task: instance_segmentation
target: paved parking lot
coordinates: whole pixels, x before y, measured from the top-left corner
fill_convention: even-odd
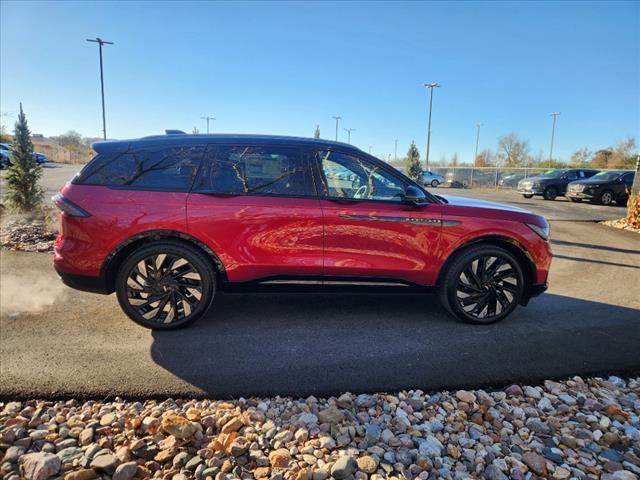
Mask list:
[[[523,199],[513,192],[445,191],[441,191],[518,204],[549,216],[552,228],[552,246],[555,256],[550,275],[550,290],[499,324],[479,327],[460,323],[445,314],[434,297],[414,295],[218,295],[209,314],[190,328],[181,331],[152,333],[131,323],[120,310],[114,297],[77,292],[62,286],[52,270],[50,255],[3,252],[0,258],[3,302],[0,318],[0,367],[2,396],[87,396],[104,398],[119,394],[130,397],[153,396],[235,396],[257,394],[327,395],[344,391],[390,391],[408,388],[437,389],[464,386],[499,385],[518,380],[532,381],[578,374],[640,372],[640,297],[636,288],[640,283],[640,237],[635,233],[616,230],[586,220],[622,217],[622,208]],[[68,167],[53,170],[59,176]]]

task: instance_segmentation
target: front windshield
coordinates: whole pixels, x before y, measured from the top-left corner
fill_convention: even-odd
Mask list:
[[[541,177],[552,178],[556,178],[561,176],[567,170],[557,169],[551,169],[546,171],[539,175]]]
[[[600,172],[591,177],[593,180],[606,181],[611,181],[615,180],[623,173],[619,172],[616,172],[611,171],[607,172]]]

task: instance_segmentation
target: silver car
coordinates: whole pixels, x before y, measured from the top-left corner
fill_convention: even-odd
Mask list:
[[[423,185],[428,186],[436,187],[441,184],[445,182],[445,178],[441,175],[434,173],[430,171],[425,171],[422,173]]]

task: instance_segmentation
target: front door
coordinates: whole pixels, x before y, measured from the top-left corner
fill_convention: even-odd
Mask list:
[[[317,187],[320,193],[325,232],[324,275],[330,277],[366,277],[380,279],[397,280],[429,286],[434,282],[436,256],[441,230],[441,207],[437,203],[417,208],[401,202],[408,182],[391,167],[369,157],[326,150],[314,153],[318,180]]]
[[[187,201],[187,221],[189,233],[207,244],[218,254],[231,282],[245,282],[281,276],[304,275],[317,276],[323,273],[323,236],[322,213],[312,177],[310,161],[300,149],[282,146],[241,145],[237,146],[213,146],[208,149],[201,170]]]

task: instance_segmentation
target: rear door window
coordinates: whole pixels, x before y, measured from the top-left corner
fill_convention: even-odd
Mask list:
[[[125,153],[106,164],[98,166],[83,179],[83,183],[116,187],[128,187],[136,189],[162,190],[173,191],[189,191],[197,171],[205,148],[201,146],[176,146],[140,149]]]
[[[567,179],[567,180],[572,181],[577,179],[578,177],[577,172],[575,171],[568,171],[566,175]]]
[[[316,196],[310,165],[302,150],[297,148],[276,146],[224,146],[210,147],[205,156],[202,172],[193,189],[198,192],[225,195],[258,195],[299,197]]]

